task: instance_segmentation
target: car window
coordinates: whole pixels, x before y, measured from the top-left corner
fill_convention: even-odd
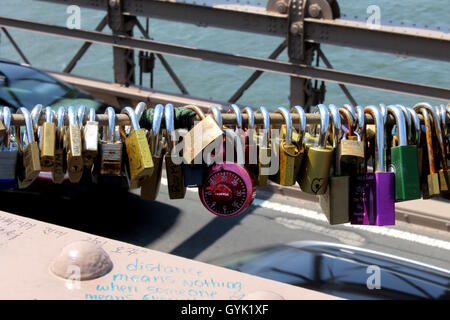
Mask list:
[[[323,247],[305,247],[299,248],[287,246],[281,246],[258,251],[256,255],[254,250],[247,256],[242,253],[238,256],[232,257],[228,262],[224,260],[220,264],[228,268],[274,280],[323,292],[349,299],[397,299],[420,298],[438,298],[449,297],[450,277],[446,276],[419,265],[412,265],[399,260],[387,259],[382,256],[362,252],[344,253],[335,248]],[[368,266],[380,266],[380,283],[381,289],[368,289],[367,282],[374,271],[368,271]]]
[[[70,85],[60,81],[44,73],[28,67],[6,63],[0,63],[0,101],[4,104],[14,108],[21,107],[25,107],[30,108],[39,103],[46,106],[58,107],[62,105],[66,106],[71,105],[75,107],[84,104],[89,108],[93,106],[96,110],[101,104],[92,97]]]

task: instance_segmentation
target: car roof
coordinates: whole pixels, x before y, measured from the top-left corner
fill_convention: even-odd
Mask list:
[[[325,247],[333,249],[339,249],[358,252],[365,253],[377,256],[381,258],[387,258],[397,260],[397,261],[416,265],[435,270],[436,271],[444,273],[450,276],[450,270],[438,267],[432,265],[409,259],[377,251],[369,249],[363,248],[347,245],[337,243],[317,241],[297,241],[286,244],[289,246],[301,249],[301,248],[312,247]]]

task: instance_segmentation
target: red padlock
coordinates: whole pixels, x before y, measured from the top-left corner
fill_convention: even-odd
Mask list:
[[[209,167],[203,183],[199,188],[199,196],[204,206],[212,213],[221,216],[232,216],[237,215],[245,211],[251,204],[255,196],[256,190],[255,185],[248,171],[242,165],[225,158],[224,163],[215,163]],[[231,140],[224,137],[224,144],[219,156],[224,156],[226,148],[227,140],[237,142],[238,140],[238,133],[227,130],[228,138],[231,136]],[[242,144],[236,143],[239,147],[237,151],[238,157],[244,155],[244,150]],[[240,112],[237,112],[237,118],[240,118]]]

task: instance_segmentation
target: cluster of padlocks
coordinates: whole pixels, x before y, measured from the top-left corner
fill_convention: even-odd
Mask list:
[[[232,216],[244,212],[254,200],[256,187],[265,186],[271,181],[282,186],[294,186],[297,182],[303,192],[319,196],[321,206],[331,224],[347,223],[373,225],[395,225],[395,202],[417,199],[449,194],[450,177],[450,139],[449,132],[450,106],[434,107],[426,103],[420,103],[411,108],[400,105],[355,107],[350,106],[318,105],[308,114],[299,106],[289,109],[281,107],[271,113],[263,106],[254,111],[247,106],[243,110],[232,104],[226,114],[234,116],[232,124],[223,124],[223,114],[217,107],[211,107],[207,116],[196,106],[176,108],[169,104],[147,109],[144,103],[139,103],[136,108],[126,107],[120,113],[127,116],[127,122],[116,123],[118,116],[112,106],[106,109],[102,125],[94,109],[63,107],[54,110],[37,104],[31,111],[19,107],[14,120],[9,108],[0,109],[0,188],[5,189],[24,189],[31,185],[42,172],[50,172],[54,183],[60,184],[67,180],[71,183],[79,183],[84,175],[89,175],[93,183],[103,182],[113,186],[123,184],[124,178],[130,188],[140,188],[141,198],[155,201],[160,188],[163,166],[165,162],[169,199],[184,199],[187,187],[197,187],[201,201],[207,209],[217,215]],[[192,120],[181,123],[179,110],[190,110],[184,116]],[[272,119],[282,116],[282,122],[276,124]],[[318,121],[311,121],[315,115]]]

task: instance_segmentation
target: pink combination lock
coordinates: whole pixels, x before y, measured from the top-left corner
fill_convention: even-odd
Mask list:
[[[237,215],[245,211],[250,205],[255,197],[256,189],[250,174],[244,166],[244,150],[242,144],[238,143],[237,154],[237,163],[227,159],[224,162],[216,163],[209,167],[204,182],[199,188],[199,196],[204,206],[211,212],[216,215],[223,216],[232,216]],[[233,105],[232,108],[237,117],[238,127],[240,130],[242,121],[241,113],[238,107]],[[225,134],[223,141],[223,145],[218,155],[216,155],[218,159],[224,159],[227,141]],[[237,143],[239,136],[237,132],[226,131],[230,138]]]
[[[230,162],[225,162],[221,164],[215,164],[210,168],[205,181],[199,189],[199,196],[204,206],[212,213],[221,216],[232,216],[240,214],[248,208],[254,199],[256,190],[251,178],[246,169],[236,163]]]

